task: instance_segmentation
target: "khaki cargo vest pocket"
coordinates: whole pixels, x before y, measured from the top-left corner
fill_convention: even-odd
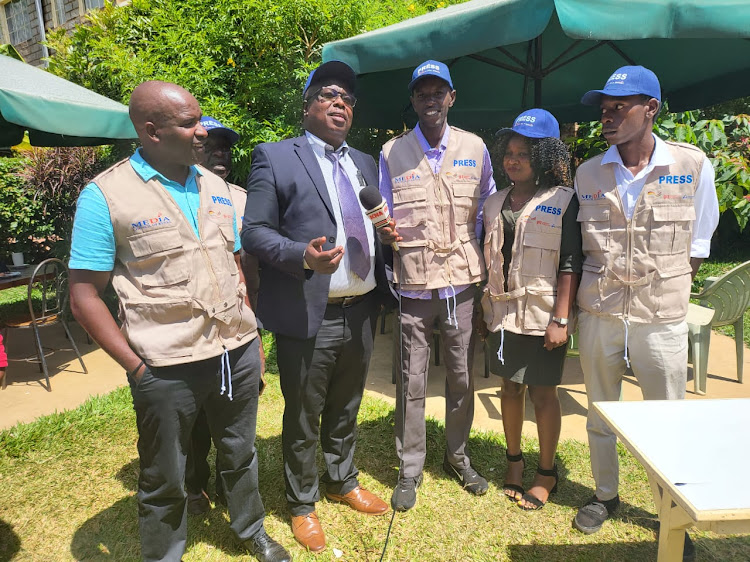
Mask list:
[[[177,227],[167,227],[152,231],[142,232],[128,237],[127,241],[136,260],[126,264],[129,271],[144,287],[174,287],[182,284],[184,291],[191,276],[187,258],[184,253],[183,244]]]
[[[192,302],[187,299],[143,303],[130,303],[124,310],[124,332],[128,341],[136,353],[148,364],[185,357],[189,358],[193,347],[201,338],[205,324],[197,319],[202,313],[194,308]]]
[[[561,228],[559,232],[549,233],[542,232],[526,231],[523,238],[523,254],[521,268],[521,275],[531,277],[555,278],[559,263],[559,251],[561,240]]]
[[[403,282],[410,285],[422,285],[427,283],[427,274],[425,258],[426,247],[423,246],[411,247],[400,246],[400,250],[396,255],[400,257],[402,271],[404,276],[403,280],[399,278],[400,273],[398,264],[394,268],[394,279],[399,283]]]
[[[476,206],[479,196],[479,184],[475,182],[469,183],[457,183],[453,182],[451,186],[454,198],[454,206],[455,220],[458,225],[475,221]]]
[[[692,205],[662,205],[652,207],[651,224],[649,236],[649,252],[655,255],[684,254],[689,252],[692,235],[692,223],[696,217],[695,209]]]
[[[396,222],[396,229],[406,242],[417,240],[423,240],[425,236],[427,212],[426,204],[427,194],[426,188],[403,188],[398,190],[393,190],[393,200],[394,204],[393,217]]]
[[[577,221],[581,223],[582,229],[582,248],[584,252],[605,252],[609,250],[610,242],[610,210],[609,203],[605,205],[582,205],[578,211]]]
[[[485,266],[483,257],[477,240],[470,235],[469,235],[462,238],[462,247],[470,275],[473,277],[483,276],[485,272]]]
[[[555,291],[551,289],[546,290],[526,288],[523,322],[523,328],[530,330],[545,330],[551,320],[553,310],[555,301]]]

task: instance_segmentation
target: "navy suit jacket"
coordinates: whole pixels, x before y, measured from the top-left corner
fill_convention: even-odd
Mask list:
[[[306,137],[302,136],[274,143],[264,143],[256,146],[252,155],[252,164],[247,183],[248,194],[241,235],[243,248],[249,253],[258,256],[260,263],[260,285],[256,315],[262,328],[291,337],[308,338],[315,336],[321,324],[327,303],[331,275],[305,270],[303,263],[304,250],[312,239],[324,236],[327,240],[322,249],[327,250],[335,246],[337,228],[327,188],[315,154]],[[376,163],[371,156],[351,148],[349,154],[368,185],[377,186],[378,174]],[[380,295],[385,295],[388,291],[384,273],[382,248],[375,235],[376,261],[375,275]]]

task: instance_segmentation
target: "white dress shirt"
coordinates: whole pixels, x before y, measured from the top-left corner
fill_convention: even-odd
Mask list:
[[[345,252],[337,270],[332,274],[329,289],[329,297],[341,297],[363,295],[374,289],[376,285],[374,273],[375,269],[375,257],[374,234],[371,222],[360,205],[365,226],[371,261],[371,267],[364,281],[351,271],[348,254]],[[333,147],[306,130],[305,134],[316,157],[324,179],[332,206],[337,228],[335,245],[346,248],[346,237],[343,224],[342,213],[337,190],[333,178],[333,164],[326,156],[326,150],[334,151]],[[337,151],[341,153],[339,162],[358,195],[363,187],[364,181],[360,181],[361,174],[348,153],[348,146],[345,141]]]

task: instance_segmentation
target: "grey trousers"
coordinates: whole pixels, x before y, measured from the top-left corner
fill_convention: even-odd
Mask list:
[[[597,316],[580,310],[579,317],[579,352],[589,406],[588,410],[587,425],[592,471],[596,487],[596,496],[604,501],[614,498],[618,493],[619,469],[615,434],[593,410],[591,403],[599,401],[617,401],[620,396],[623,376],[626,370],[625,351],[625,324],[618,318]],[[645,400],[662,400],[681,399],[685,397],[687,370],[687,325],[685,321],[663,324],[629,323],[627,345],[629,349],[629,360],[634,374],[637,379]]]
[[[422,472],[426,455],[425,402],[433,324],[437,318],[440,325],[446,371],[445,397],[446,453],[449,462],[458,469],[467,468],[470,464],[466,449],[474,413],[474,385],[470,370],[468,353],[472,330],[472,321],[474,290],[469,288],[456,295],[455,320],[453,316],[453,299],[439,299],[435,290],[431,300],[402,298],[401,310],[402,332],[402,371],[396,378],[397,382],[395,431],[397,455],[403,463],[403,477],[416,477]],[[448,322],[449,309],[452,318]]]

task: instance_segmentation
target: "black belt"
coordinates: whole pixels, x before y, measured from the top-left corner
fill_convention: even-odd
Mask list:
[[[328,305],[344,307],[349,307],[354,305],[362,301],[371,294],[369,291],[368,293],[361,295],[342,297],[329,297],[327,301]]]

